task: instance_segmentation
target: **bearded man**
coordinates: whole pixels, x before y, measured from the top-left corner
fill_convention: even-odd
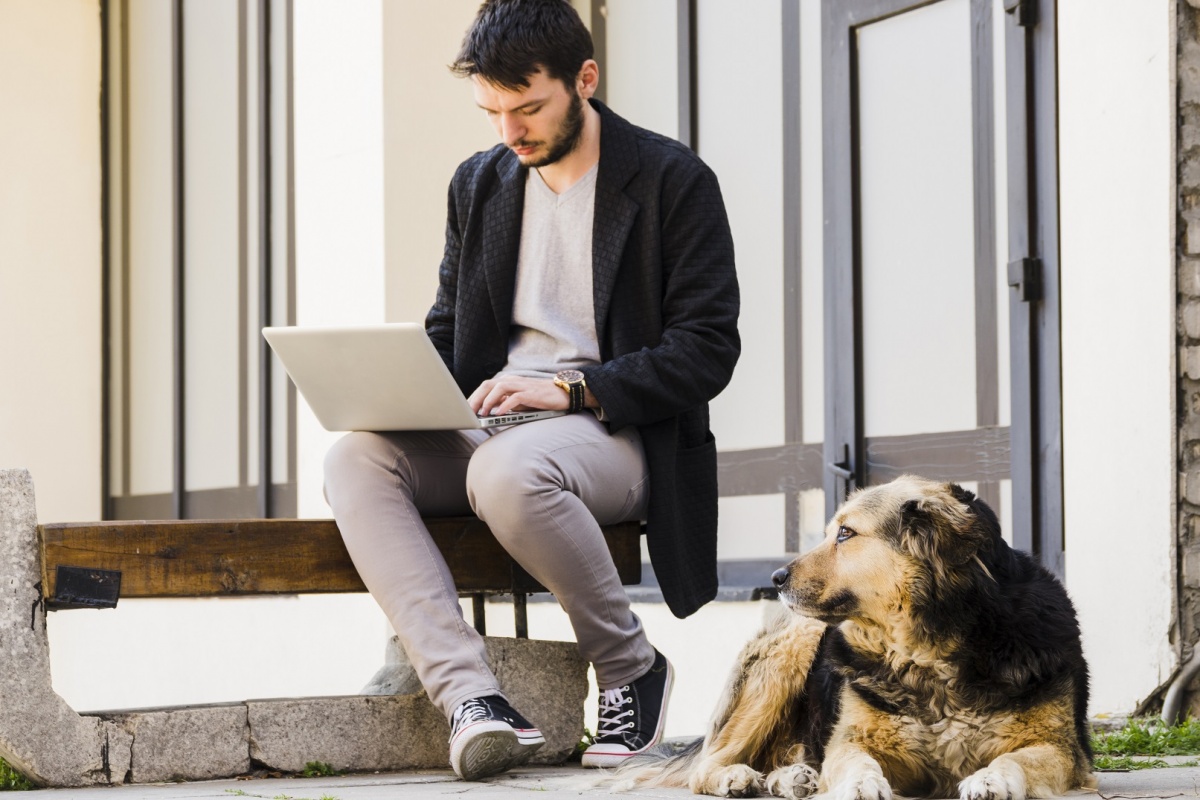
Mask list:
[[[350,553],[365,583],[389,618],[427,693],[451,722],[450,764],[461,779],[479,779],[524,763],[544,741],[536,726],[512,708],[487,664],[482,638],[464,621],[450,574],[420,517],[477,514],[519,564],[557,597],[573,625],[581,655],[593,665],[600,694],[597,738],[583,756],[583,766],[613,766],[659,742],[673,678],[672,665],[651,644],[630,605],[600,527],[627,520],[645,520],[648,550],[667,605],[682,619],[716,596],[717,453],[709,425],[708,402],[727,385],[740,352],[738,291],[729,226],[715,175],[690,149],[671,139],[635,127],[594,99],[600,76],[589,32],[566,0],[487,0],[468,31],[452,70],[472,83],[474,100],[491,121],[502,143],[461,163],[450,184],[444,255],[436,300],[425,321],[428,334],[477,414],[561,408],[567,415],[497,430],[350,433],[333,446],[326,460],[326,495]]]

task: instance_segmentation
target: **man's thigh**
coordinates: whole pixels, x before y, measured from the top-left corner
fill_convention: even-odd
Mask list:
[[[466,491],[466,475],[471,458],[480,444],[489,438],[488,432],[480,430],[463,431],[417,431],[383,432],[375,434],[376,440],[371,446],[379,449],[383,463],[390,463],[390,468],[399,482],[409,487],[413,504],[423,516],[451,516],[472,513]]]
[[[635,427],[628,427],[613,435],[590,411],[513,426],[498,433],[479,446],[472,458],[467,478],[468,486],[494,485],[498,475],[516,492],[535,492],[558,488],[578,496],[601,525],[632,519],[644,518],[647,496],[648,474],[640,437]]]

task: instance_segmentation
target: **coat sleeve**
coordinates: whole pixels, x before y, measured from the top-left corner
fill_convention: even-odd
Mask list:
[[[462,233],[459,223],[457,189],[464,171],[460,168],[454,177],[448,190],[447,217],[443,258],[439,270],[439,282],[434,304],[425,318],[425,328],[432,342],[449,370],[454,373],[454,347],[458,276],[462,245]]]
[[[661,215],[662,332],[658,343],[583,370],[588,386],[602,406],[614,431],[627,425],[645,425],[666,419],[712,400],[728,383],[741,350],[737,324],[740,304],[731,233],[716,176],[706,166],[699,164],[674,182],[664,179]]]

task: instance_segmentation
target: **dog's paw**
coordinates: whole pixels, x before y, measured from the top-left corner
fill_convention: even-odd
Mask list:
[[[764,787],[762,774],[748,766],[743,764],[731,765],[711,768],[691,782],[691,790],[697,794],[707,794],[724,797],[751,797],[760,793]]]
[[[892,800],[892,790],[886,779],[879,775],[867,775],[835,785],[827,796],[832,800]]]
[[[816,770],[804,764],[795,764],[774,770],[767,776],[765,784],[766,791],[773,796],[795,800],[805,800],[817,791],[819,775]]]
[[[960,800],[1025,800],[1027,793],[1024,771],[1015,765],[995,763],[979,770],[959,783]]]

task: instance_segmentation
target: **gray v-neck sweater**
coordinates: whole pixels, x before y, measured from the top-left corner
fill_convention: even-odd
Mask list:
[[[536,169],[529,170],[527,177],[507,361],[502,373],[538,377],[551,376],[560,370],[601,363],[594,317],[592,270],[592,235],[595,189],[598,169],[597,165],[561,194],[555,194],[545,183]]]

